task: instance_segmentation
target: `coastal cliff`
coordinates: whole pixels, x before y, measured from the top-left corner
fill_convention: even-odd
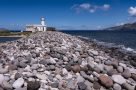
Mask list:
[[[0,90],[57,90],[105,90],[109,89],[114,90],[120,90],[124,89],[129,90],[136,90],[136,54],[132,52],[123,50],[122,48],[114,46],[104,45],[100,43],[80,37],[77,37],[66,34],[59,32],[53,31],[48,31],[46,32],[40,32],[33,34],[26,38],[22,38],[16,41],[8,42],[0,46]]]

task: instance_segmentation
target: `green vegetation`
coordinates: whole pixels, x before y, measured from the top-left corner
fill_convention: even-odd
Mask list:
[[[5,30],[7,31],[0,31],[0,36],[20,36],[23,35],[28,36],[33,32],[13,32],[9,31]]]

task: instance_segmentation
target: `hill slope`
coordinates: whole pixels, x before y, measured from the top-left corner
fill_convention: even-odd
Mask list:
[[[136,30],[136,22],[134,23],[130,23],[118,26],[108,28],[105,30]]]

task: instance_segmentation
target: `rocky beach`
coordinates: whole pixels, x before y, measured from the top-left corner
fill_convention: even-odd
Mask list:
[[[0,45],[0,90],[136,90],[136,53],[129,51],[127,51],[121,48],[116,46],[112,46],[83,38],[69,35],[61,32],[53,31],[55,32],[49,31],[45,32],[40,32],[33,34],[28,37],[22,38],[18,40],[5,43]]]

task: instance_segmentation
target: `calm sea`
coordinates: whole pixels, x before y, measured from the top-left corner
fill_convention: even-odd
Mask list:
[[[73,35],[87,37],[93,39],[99,40],[100,41],[112,43],[116,43],[118,45],[124,45],[125,47],[129,47],[135,49],[136,49],[136,31],[88,31],[84,30],[80,31],[74,31],[70,30],[72,31],[63,31],[61,32],[67,33]],[[17,37],[9,37],[11,38],[7,37],[0,37],[0,42],[12,41],[15,40],[20,39]]]
[[[9,41],[13,41],[19,39],[21,37],[0,37],[0,43],[6,42]]]
[[[87,31],[83,30],[81,31],[61,31],[63,32],[74,35],[86,37],[93,39],[95,39],[99,41],[107,42],[112,43],[116,43],[118,45],[125,45],[123,46],[131,48],[136,49],[136,31]]]

